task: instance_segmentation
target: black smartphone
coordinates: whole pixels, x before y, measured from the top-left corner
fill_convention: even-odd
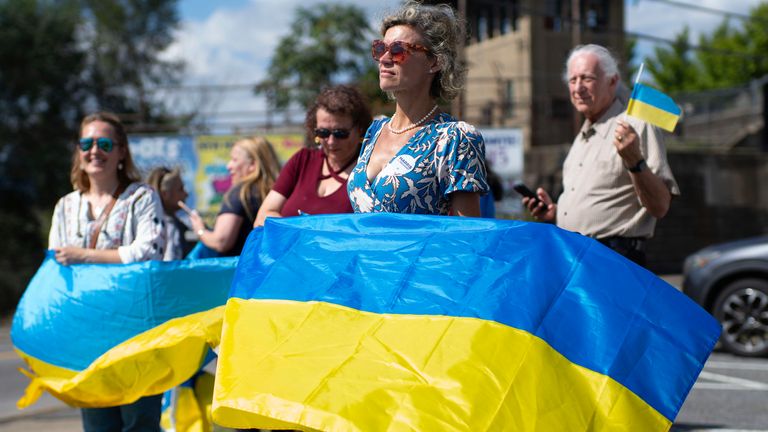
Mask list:
[[[535,192],[534,192],[522,182],[520,181],[514,183],[513,188],[517,193],[524,197],[527,197],[535,200],[537,206],[540,201],[538,197]]]

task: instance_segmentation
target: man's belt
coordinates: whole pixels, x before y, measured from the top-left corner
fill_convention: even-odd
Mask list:
[[[615,236],[611,237],[596,239],[608,247],[615,250],[619,249],[622,250],[631,250],[642,251],[645,249],[646,239],[642,237],[625,237]]]

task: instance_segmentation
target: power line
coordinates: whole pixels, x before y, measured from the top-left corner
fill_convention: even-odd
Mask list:
[[[751,17],[748,15],[733,12],[712,8],[707,7],[695,4],[687,3],[671,0],[644,0],[647,1],[661,3],[681,8],[693,10],[697,10],[703,12],[729,17],[731,17],[743,20],[749,20]]]
[[[518,6],[518,10],[522,11],[532,16],[551,18],[557,18],[566,23],[573,25],[586,26],[592,33],[599,34],[603,33],[608,34],[621,35],[670,45],[674,45],[678,41],[637,32],[631,32],[621,28],[604,26],[597,29],[589,26],[589,20],[584,18],[577,20],[569,16],[557,16],[543,11],[534,7]],[[717,49],[694,44],[688,42],[687,45],[689,49],[697,51],[702,51],[725,56],[737,57],[741,57],[746,59],[762,61],[768,59],[768,55],[749,54],[730,50]],[[646,0],[649,1],[654,1],[675,3],[679,6],[694,6],[689,4],[667,0]]]

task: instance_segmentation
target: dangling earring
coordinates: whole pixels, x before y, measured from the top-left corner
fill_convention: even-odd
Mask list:
[[[124,165],[122,161],[120,161],[117,166],[118,170],[122,170],[124,169]]]
[[[320,145],[321,143],[321,139],[318,137],[316,137],[314,138],[314,142],[316,145]]]

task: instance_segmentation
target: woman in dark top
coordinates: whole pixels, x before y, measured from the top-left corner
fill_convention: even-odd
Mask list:
[[[372,120],[370,110],[359,92],[350,86],[335,86],[322,91],[308,112],[305,120],[308,142],[314,142],[320,148],[305,148],[296,153],[286,164],[259,211],[254,226],[262,226],[266,217],[284,217],[305,214],[352,213],[346,189],[347,178],[359,155],[362,136]]]
[[[194,229],[203,244],[225,256],[239,255],[250,231],[263,199],[273,185],[279,171],[279,162],[272,146],[266,139],[259,137],[240,139],[233,144],[227,168],[232,178],[233,185],[225,194],[221,208],[212,230],[208,230],[200,216],[195,211],[189,216]]]

